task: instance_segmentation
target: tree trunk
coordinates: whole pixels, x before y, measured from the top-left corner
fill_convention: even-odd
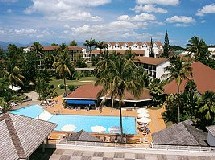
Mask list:
[[[122,103],[120,99],[119,103],[120,115],[120,128],[121,140],[121,144],[123,141],[123,131],[122,118],[122,112],[121,105]]]
[[[66,78],[64,76],[64,86],[65,92],[65,96],[67,96],[67,91],[66,82]]]
[[[178,120],[178,124],[180,121],[180,113],[179,102],[179,98],[178,100],[177,104],[178,102],[177,107],[177,112],[178,118],[177,116]],[[178,85],[178,97],[180,93],[180,85]]]

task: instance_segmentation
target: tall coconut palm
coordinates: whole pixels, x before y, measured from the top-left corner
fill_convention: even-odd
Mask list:
[[[86,40],[84,44],[84,46],[85,46],[89,47],[90,57],[91,55],[92,48],[94,45],[95,47],[97,43],[96,40],[91,38],[90,40]]]
[[[191,63],[188,61],[183,61],[183,59],[178,56],[174,56],[170,61],[170,66],[167,66],[165,69],[165,71],[168,73],[164,76],[167,76],[169,81],[175,80],[174,81],[176,82],[177,86],[177,93],[180,94],[180,86],[183,80],[191,78],[192,74],[192,72]],[[178,108],[178,122],[180,122],[180,114],[179,105]]]
[[[205,126],[211,125],[215,124],[215,93],[210,91],[208,91],[204,93],[199,100],[198,105],[199,103],[199,112],[198,119],[200,126],[200,127],[205,128]]]
[[[124,56],[119,55],[115,58],[110,60],[109,65],[111,64],[111,67],[107,67],[105,71],[100,71],[100,76],[97,82],[101,84],[105,88],[104,93],[107,94],[114,96],[112,97],[117,97],[119,100],[120,121],[120,125],[121,139],[122,141],[123,135],[122,116],[122,112],[121,108],[123,103],[124,95],[125,97],[125,92],[128,91],[134,95],[136,97],[138,97],[141,93],[144,86],[144,82],[141,77],[140,79],[139,76],[140,70],[134,63],[132,59],[128,59]],[[142,70],[141,73],[143,73]]]
[[[101,41],[97,42],[96,47],[100,49],[100,54],[102,54],[102,49],[107,49],[108,48],[107,44],[102,41],[100,42]]]
[[[200,37],[193,36],[195,37],[193,37],[188,41],[189,43],[187,45],[187,50],[191,53],[189,54],[194,54],[196,60],[201,61],[203,59],[208,58],[209,54],[207,45],[204,40],[199,38]]]
[[[43,46],[38,42],[34,42],[32,47],[32,51],[33,51],[37,54],[35,55],[39,57],[39,65],[41,68],[42,62],[42,54]]]
[[[71,64],[70,59],[68,54],[68,50],[66,46],[65,48],[65,45],[61,45],[63,46],[60,46],[58,51],[59,53],[57,57],[55,58],[55,62],[53,63],[54,69],[55,67],[56,72],[59,76],[63,78],[64,83],[65,95],[67,95],[66,78],[66,77],[68,74],[71,75],[71,71],[70,68]]]
[[[17,85],[21,85],[19,84],[23,85],[23,81],[24,77],[21,73],[19,68],[18,68],[16,65],[10,73],[7,73],[10,75],[8,76],[9,82],[12,86],[12,87]]]

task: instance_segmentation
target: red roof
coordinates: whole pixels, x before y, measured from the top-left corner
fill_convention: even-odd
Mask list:
[[[43,46],[43,51],[51,51],[55,50],[60,46]],[[76,46],[68,46],[68,50],[78,50],[82,51],[82,47]]]
[[[101,86],[96,86],[93,84],[87,84],[83,85],[78,88],[67,96],[65,99],[95,99],[96,101],[97,97],[97,93],[98,95],[99,91],[101,91],[103,87]],[[152,97],[149,92],[149,91],[150,90],[144,89],[141,95],[138,100],[149,99],[153,98]],[[127,92],[125,94],[125,99],[128,100],[137,100],[131,93]]]
[[[201,93],[203,93],[207,91],[215,91],[215,70],[214,70],[209,67],[205,65],[200,62],[195,62],[191,64],[192,70],[192,78],[196,84],[197,88],[197,90]],[[164,87],[165,92],[166,94],[177,93],[177,85],[175,81],[173,80]],[[180,86],[180,92],[183,92],[187,82],[187,80],[183,80],[181,85]]]
[[[159,58],[145,57],[136,57],[137,61],[138,62],[146,64],[155,65],[156,66],[169,60],[166,58]]]

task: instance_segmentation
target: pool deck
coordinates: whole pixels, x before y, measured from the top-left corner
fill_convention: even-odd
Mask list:
[[[63,104],[63,101],[62,96],[59,96],[53,99],[55,103],[51,106],[43,106],[43,108],[53,114],[65,114],[84,115],[95,115],[100,116],[98,115],[105,116],[109,116],[107,115],[114,116],[119,116],[119,110],[114,108],[108,107],[103,107],[102,112],[101,112],[98,110],[91,110],[87,111],[86,109],[77,110],[73,109],[64,108],[62,104]],[[142,143],[150,144],[151,141],[152,143],[152,138],[151,134],[155,132],[159,131],[165,128],[166,128],[166,126],[161,114],[165,111],[165,108],[163,107],[159,109],[152,108],[148,108],[149,113],[151,121],[149,124],[150,133],[146,135],[143,135],[137,128],[137,136],[136,134],[133,138],[133,140],[137,142],[141,140],[141,139],[145,141]],[[135,110],[127,110],[123,109],[122,111],[122,115],[124,116],[128,116],[137,117],[137,111]],[[64,132],[52,132],[52,133],[50,136],[51,139],[57,139],[63,135],[64,135]],[[138,125],[139,124],[135,125],[138,126]]]

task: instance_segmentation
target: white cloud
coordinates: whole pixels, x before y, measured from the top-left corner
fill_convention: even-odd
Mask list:
[[[215,13],[215,4],[210,4],[212,5],[206,5],[202,7],[204,8],[197,10],[199,11],[195,14],[198,16],[204,16],[204,14]]]
[[[136,0],[136,3],[139,4],[150,4],[165,5],[178,5],[179,4],[179,0]]]
[[[130,17],[127,15],[123,15],[117,18],[117,20],[122,21],[134,21],[138,22],[145,21],[155,21],[156,19],[156,17],[152,14],[146,13],[142,13],[138,15],[133,16],[135,17]]]
[[[180,16],[172,16],[174,17],[167,18],[166,21],[170,23],[180,23],[189,24],[195,22],[195,21],[192,17]]]
[[[167,13],[167,10],[157,7],[154,6],[156,5],[136,5],[134,9],[133,10],[137,13],[143,12],[152,13]]]
[[[74,1],[68,0],[50,0],[47,4],[47,1],[41,0],[31,0],[33,1],[33,5],[27,8],[26,8],[25,12],[26,14],[30,14],[36,12],[44,14],[44,16],[49,18],[51,19],[64,21],[73,20],[87,20],[98,21],[102,19],[98,16],[92,16],[89,10],[90,8],[102,5],[104,5],[111,2],[111,0],[72,0]]]
[[[14,29],[14,32],[17,34],[35,34],[37,31],[38,30],[32,29]]]

